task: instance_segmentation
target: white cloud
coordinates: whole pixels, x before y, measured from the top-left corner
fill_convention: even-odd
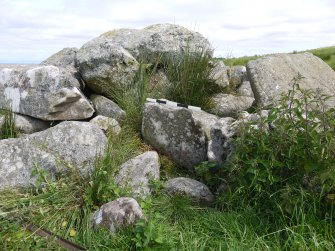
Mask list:
[[[200,32],[212,42],[216,49],[216,56],[226,56],[230,54],[234,56],[249,55],[276,52],[284,52],[334,45],[335,37],[335,4],[333,0],[283,0],[279,1],[265,0],[186,0],[182,1],[174,0],[124,0],[120,1],[112,0],[11,0],[0,0],[0,62],[40,61],[64,47],[79,47],[88,40],[108,30],[125,27],[130,28],[141,28],[156,23],[175,23]]]

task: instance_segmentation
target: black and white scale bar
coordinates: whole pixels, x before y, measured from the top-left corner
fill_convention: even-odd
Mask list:
[[[164,99],[156,99],[148,98],[146,99],[148,102],[152,102],[160,104],[165,104],[170,106],[186,108],[193,110],[198,110],[198,111],[202,109],[199,107],[188,105],[183,104],[171,101]]]

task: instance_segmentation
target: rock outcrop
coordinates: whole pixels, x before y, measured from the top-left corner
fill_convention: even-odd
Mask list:
[[[332,68],[319,58],[309,53],[304,53],[302,54],[283,54],[273,55],[252,61],[247,64],[247,69],[250,82],[255,96],[256,102],[258,106],[267,106],[280,99],[281,94],[285,93],[292,88],[292,79],[300,73],[304,78],[299,81],[300,88],[316,90],[327,95],[334,96],[335,94],[335,72],[331,69]],[[335,99],[333,97],[327,101],[328,105],[332,107],[335,105]]]
[[[53,174],[60,172],[65,172],[70,168],[77,168],[81,174],[86,174],[91,172],[94,168],[97,158],[103,156],[107,143],[107,138],[99,127],[87,122],[79,122],[70,121],[63,122],[52,128],[16,139],[6,139],[0,141],[0,188],[19,186],[28,186],[34,183],[34,179],[31,177],[31,173],[34,168],[41,168],[46,170]]]
[[[5,68],[0,71],[0,108],[10,110],[13,112],[22,114],[45,120],[75,120],[88,118],[92,116],[94,111],[88,100],[81,92],[79,82],[66,69],[53,66],[40,66],[31,68],[29,67]]]

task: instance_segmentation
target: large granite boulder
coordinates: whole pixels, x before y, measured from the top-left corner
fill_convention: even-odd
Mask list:
[[[118,121],[120,121],[125,118],[126,114],[125,111],[120,108],[116,103],[109,99],[103,96],[99,95],[94,95],[94,94],[89,97],[92,102],[97,115],[100,115],[113,118],[117,120]]]
[[[309,53],[304,53],[302,54],[281,54],[269,56],[249,62],[247,65],[247,71],[255,97],[257,105],[262,106],[267,106],[278,100],[283,92],[285,93],[292,88],[292,79],[300,73],[304,78],[300,80],[299,84],[301,88],[308,89],[317,90],[333,97],[335,93],[335,71],[332,70],[331,67],[319,58]],[[334,97],[326,101],[332,108],[335,104],[335,100]]]
[[[214,201],[214,196],[206,185],[196,180],[188,178],[182,177],[177,177],[179,178],[174,178],[169,180],[165,183],[165,187],[164,192],[168,194],[173,196],[177,195],[182,196],[186,196],[198,203],[205,204],[206,204],[210,203]]]
[[[135,58],[126,50],[121,46],[103,37],[98,37],[100,38],[89,41],[80,48],[77,54],[77,65],[81,75],[86,84],[97,93],[103,94],[107,96],[112,96],[116,89],[120,90],[128,87],[132,85],[136,74],[139,68],[139,64]]]
[[[88,118],[92,116],[94,111],[88,100],[80,91],[80,84],[67,69],[54,66],[38,66],[36,67],[27,67],[3,68],[0,72],[0,109],[7,109],[14,112],[30,116],[44,120],[75,120]]]
[[[144,58],[148,62],[155,64],[161,55],[174,56],[182,55],[185,52],[202,52],[205,50],[212,54],[212,49],[210,44],[207,39],[197,32],[191,31],[181,26],[172,24],[155,24],[139,30],[133,29],[124,29],[114,30],[104,33],[99,37],[120,45],[131,53],[136,58],[140,60]]]
[[[213,104],[214,104],[213,108],[211,108],[211,112],[221,117],[237,117],[239,113],[248,109],[253,105],[254,99],[253,97],[247,96],[242,96],[236,95],[219,93],[212,97]]]
[[[193,170],[193,167],[206,160],[207,143],[204,131],[194,118],[191,110],[183,108],[171,107],[170,106],[153,103],[146,103],[143,114],[142,125],[142,135],[145,141],[159,151],[169,156],[179,165]]]
[[[20,186],[28,186],[34,183],[34,179],[30,177],[31,173],[34,168],[41,168],[47,170],[52,174],[64,172],[69,168],[77,168],[82,174],[86,174],[92,171],[98,158],[104,154],[107,143],[107,139],[103,132],[98,127],[87,122],[81,122],[70,121],[63,122],[52,128],[16,139],[6,139],[0,141],[0,188]]]
[[[144,215],[140,206],[136,200],[132,198],[126,197],[122,197],[110,202],[103,205],[96,211],[94,213],[91,219],[92,224],[94,229],[97,229],[103,227],[107,228],[110,232],[115,233],[119,229],[123,227],[134,225],[137,221],[144,217]]]
[[[114,180],[117,185],[123,188],[129,189],[132,196],[136,198],[145,198],[151,194],[151,181],[159,180],[160,174],[160,170],[159,157],[156,151],[148,151],[134,158],[129,160],[121,165],[119,170]]]

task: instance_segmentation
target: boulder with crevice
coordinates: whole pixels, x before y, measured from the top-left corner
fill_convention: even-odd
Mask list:
[[[94,109],[86,98],[81,92],[79,82],[75,79],[71,73],[64,68],[60,68],[55,66],[38,66],[30,67],[4,68],[0,71],[0,109],[6,109],[16,113],[26,115],[44,120],[76,120],[88,118],[93,115]]]

